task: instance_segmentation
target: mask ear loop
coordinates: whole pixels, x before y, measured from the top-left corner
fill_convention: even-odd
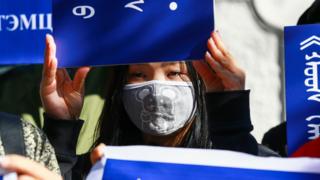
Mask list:
[[[191,86],[192,93],[193,97],[193,106],[192,113],[190,115],[188,122],[190,122],[194,117],[196,113],[197,108],[198,104],[197,106],[196,94],[193,86]]]
[[[188,121],[190,122],[194,117],[196,113],[198,106],[197,96],[201,96],[200,89],[201,91],[201,79],[198,73],[194,69],[191,61],[188,61],[187,63],[186,61],[186,65],[188,72],[190,78],[192,83],[192,87],[193,99],[194,99],[193,104],[193,108],[192,113],[191,113]],[[199,89],[198,90],[196,93],[195,89]],[[196,87],[198,88],[195,88]]]

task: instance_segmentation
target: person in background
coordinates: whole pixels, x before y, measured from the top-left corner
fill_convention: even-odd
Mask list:
[[[284,122],[272,128],[267,132],[264,135],[262,140],[262,144],[276,152],[283,157],[287,157],[288,156],[287,151],[287,147],[286,128],[286,122]]]
[[[0,111],[21,116],[24,120],[38,126],[39,128],[43,127],[43,109],[39,93],[42,71],[42,65],[26,65],[22,66],[0,66]],[[104,81],[104,77],[108,76],[108,70],[104,67],[95,67],[90,71],[86,82],[85,101],[82,113],[81,114],[81,118],[86,119],[80,133],[77,145],[77,153],[84,153],[88,151],[94,141],[93,135],[98,119],[103,107],[104,102],[103,95],[105,91],[105,86],[101,86]],[[72,73],[72,69],[68,69],[68,71]]]
[[[315,0],[313,4],[305,11],[299,19],[298,21],[298,25],[313,24],[315,24],[320,23],[320,0]],[[320,137],[317,138],[305,144],[292,154],[293,157],[315,157],[319,158],[320,156]]]
[[[271,129],[266,133],[265,134],[262,141],[262,144],[266,146],[275,151],[280,153],[280,155],[285,157],[288,156],[287,151],[287,145],[286,126],[286,122],[284,122],[279,125]],[[315,0],[311,6],[301,15],[298,21],[297,25],[315,24],[320,23],[320,0]],[[297,157],[320,157],[320,137],[308,143],[307,143],[301,147],[295,152],[290,156]]]
[[[0,112],[0,156],[4,156],[10,154],[16,154],[24,156],[32,160],[41,164],[56,174],[60,174],[59,166],[55,154],[55,152],[49,141],[44,133],[38,128],[29,123],[22,120],[17,116],[5,113]]]

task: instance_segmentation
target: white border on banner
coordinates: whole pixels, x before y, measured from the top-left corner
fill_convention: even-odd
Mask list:
[[[269,157],[260,157],[237,152],[222,150],[199,149],[185,148],[176,148],[145,146],[108,146],[105,150],[105,155],[102,166],[104,165],[106,159],[113,159],[135,161],[160,162],[161,163],[187,164],[194,165],[213,166],[220,167],[241,168],[262,170],[294,172],[313,173],[320,174],[320,159],[314,158],[291,158]]]

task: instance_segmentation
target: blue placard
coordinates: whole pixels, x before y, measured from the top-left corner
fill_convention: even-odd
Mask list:
[[[107,180],[117,179],[126,180],[164,180],[162,179],[171,180],[192,180],[199,179],[203,180],[222,179],[233,179],[250,180],[255,179],[258,177],[262,179],[272,179],[276,180],[299,179],[303,180],[306,179],[320,179],[320,174],[314,173],[292,172],[268,170],[239,168],[229,167],[208,166],[198,165],[192,165],[169,163],[152,162],[140,161],[132,161],[112,159],[108,159],[105,167],[103,176],[102,180]]]
[[[32,64],[43,63],[43,58],[45,42],[45,34],[52,32],[51,8],[52,6],[51,0],[1,0],[0,5],[0,65],[23,64]]]
[[[86,179],[89,180],[99,180],[118,179],[125,180],[129,179],[140,180],[154,180],[167,179],[172,180],[215,179],[258,179],[275,179],[279,180],[296,179],[294,180],[316,179],[320,179],[320,169],[319,171],[320,160],[316,158],[272,158],[255,156],[243,153],[221,150],[182,148],[169,148],[150,146],[107,146],[104,150],[104,155],[91,169]]]
[[[305,25],[303,26],[294,26],[285,28],[285,70],[286,92],[286,105],[288,148],[289,155],[295,152],[301,146],[309,141],[319,137],[320,117],[320,99],[319,76],[320,54],[320,25]]]
[[[207,48],[206,43],[214,27],[213,8],[214,0],[190,0],[188,1],[182,0],[97,0],[93,1],[85,0],[54,0],[53,13],[54,36],[57,44],[57,54],[60,67],[69,67],[93,65],[100,65],[123,64],[153,62],[171,61],[180,60],[202,59]]]

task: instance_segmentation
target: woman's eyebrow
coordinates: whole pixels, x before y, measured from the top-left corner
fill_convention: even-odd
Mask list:
[[[163,63],[162,62],[161,67],[172,66],[177,65],[180,63],[178,62],[171,62],[167,63]]]

